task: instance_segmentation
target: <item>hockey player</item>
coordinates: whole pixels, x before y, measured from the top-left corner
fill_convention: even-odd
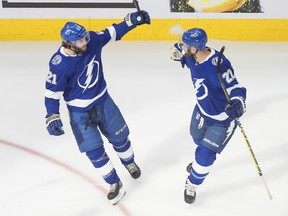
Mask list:
[[[145,11],[138,12],[130,13],[124,18],[124,21],[113,25],[100,32],[87,31],[83,26],[73,22],[67,22],[61,30],[62,45],[52,57],[49,64],[50,70],[46,81],[45,104],[47,112],[46,119],[47,129],[50,135],[58,136],[64,134],[59,111],[59,100],[63,97],[69,110],[70,124],[80,151],[88,156],[94,167],[98,169],[104,180],[110,185],[110,189],[107,198],[115,205],[125,193],[120,179],[108,156],[105,151],[101,134],[104,135],[113,146],[122,163],[134,179],[140,178],[141,171],[134,160],[134,154],[129,137],[129,129],[119,109],[110,96],[108,92],[106,82],[104,78],[101,54],[103,47],[110,42],[118,41],[127,33],[138,25],[145,24],[150,24],[150,15]]]
[[[190,133],[196,145],[195,158],[186,168],[189,174],[185,184],[184,195],[184,199],[186,203],[190,204],[194,203],[196,196],[196,189],[202,183],[209,173],[212,166],[216,159],[216,155],[221,153],[231,138],[237,126],[235,119],[241,117],[245,110],[246,89],[238,83],[234,73],[234,70],[229,60],[223,55],[221,62],[220,72],[232,102],[229,106],[217,75],[217,61],[219,53],[217,50],[206,46],[207,40],[207,34],[203,29],[197,28],[193,28],[184,32],[182,36],[182,42],[174,44],[171,50],[171,58],[176,61],[180,61],[183,67],[186,65],[190,70],[192,80],[196,95],[196,104],[192,116],[190,126]]]

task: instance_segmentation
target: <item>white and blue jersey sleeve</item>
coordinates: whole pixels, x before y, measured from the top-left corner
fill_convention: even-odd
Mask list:
[[[217,61],[219,52],[211,48],[211,54],[202,62],[196,62],[193,58],[185,57],[185,61],[191,73],[191,76],[195,91],[196,95],[197,103],[197,109],[207,121],[210,121],[225,124],[233,120],[225,113],[225,109],[228,103],[225,95],[218,78],[217,73]],[[224,83],[231,98],[236,97],[242,97],[245,101],[246,97],[246,88],[240,85],[235,77],[234,70],[229,60],[223,55],[221,63],[220,72]]]
[[[85,52],[72,56],[66,54],[63,47],[60,47],[56,53],[52,57],[49,63],[49,71],[46,82],[45,103],[47,114],[59,113],[59,100],[63,97],[69,110],[72,111],[84,112],[90,110],[93,106],[102,102],[107,97],[107,86],[104,78],[101,53],[102,53],[102,48],[107,44],[119,40],[134,27],[128,27],[125,22],[121,22],[121,23],[113,25],[100,32],[90,32],[90,40],[87,45],[87,49]]]

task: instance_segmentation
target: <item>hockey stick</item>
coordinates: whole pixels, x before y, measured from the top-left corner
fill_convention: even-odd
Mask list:
[[[133,0],[133,2],[135,6],[135,7],[139,13],[140,9],[138,0]]]
[[[244,138],[248,148],[253,160],[259,175],[262,179],[267,192],[267,194],[270,200],[273,198],[267,185],[262,172],[258,163],[255,155],[253,151],[249,141],[242,125],[239,118],[237,118],[236,121],[239,127]],[[223,81],[220,71],[221,64],[221,60],[223,55],[224,49],[225,51],[225,46],[223,46],[220,51],[218,58],[217,65],[217,75],[220,83],[225,95],[229,105],[233,104],[232,103],[229,95]]]

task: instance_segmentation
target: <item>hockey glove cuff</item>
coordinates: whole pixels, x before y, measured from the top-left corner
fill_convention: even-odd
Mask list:
[[[50,135],[59,136],[64,134],[64,132],[62,128],[63,126],[61,119],[59,114],[51,114],[46,116],[46,126],[48,131]]]
[[[228,104],[225,110],[226,114],[230,117],[234,119],[239,118],[241,117],[246,110],[246,106],[244,98],[240,97],[235,97],[231,98],[231,104]]]

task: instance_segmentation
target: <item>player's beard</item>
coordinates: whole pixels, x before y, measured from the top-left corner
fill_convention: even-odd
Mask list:
[[[73,50],[77,55],[80,54],[81,55],[83,53],[87,50],[87,44],[83,45],[82,47],[78,47],[74,46],[69,49]]]
[[[193,54],[189,51],[187,52],[186,52],[185,56],[186,54],[186,57],[192,58],[193,56]]]
[[[87,49],[87,44],[86,44],[81,47],[77,47],[76,49],[77,51],[82,53],[86,51]]]
[[[193,54],[191,51],[187,51],[185,55],[190,58],[194,58],[195,60],[195,57],[196,53]]]
[[[198,52],[198,51],[197,49],[195,53],[190,52],[192,51],[190,50],[188,50],[185,55],[187,56],[185,57],[194,58],[196,61],[196,55]]]

